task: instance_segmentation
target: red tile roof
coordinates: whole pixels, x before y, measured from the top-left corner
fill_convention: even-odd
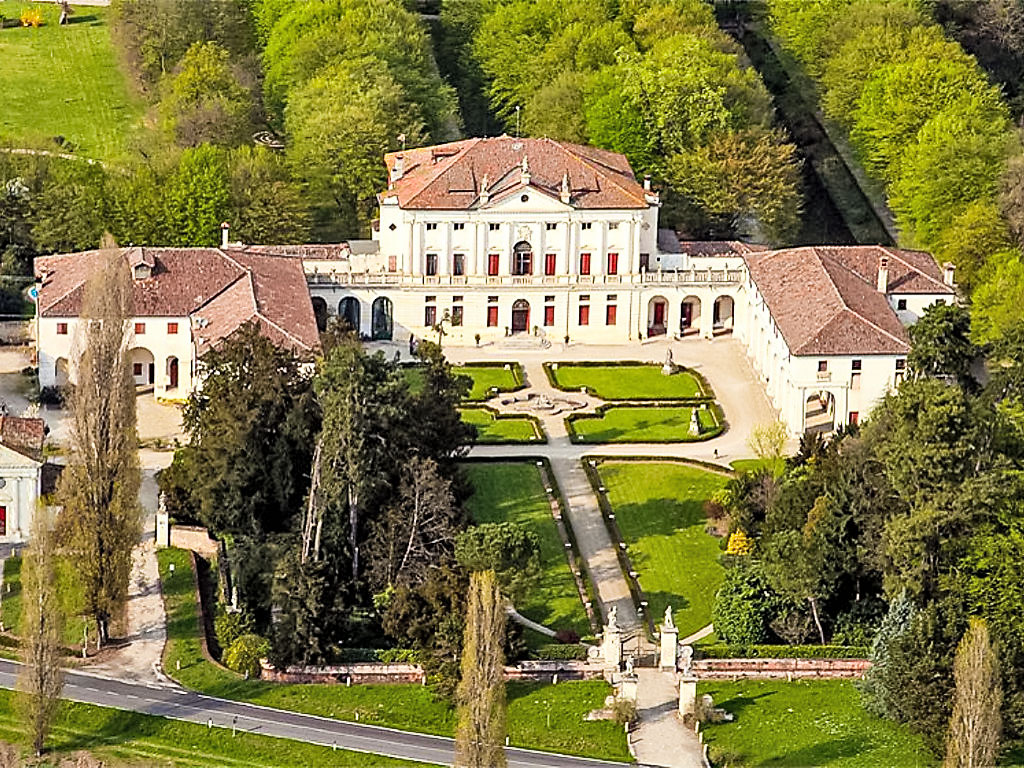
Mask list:
[[[910,338],[885,295],[876,289],[879,258],[888,257],[889,292],[896,294],[954,295],[954,290],[943,282],[938,267],[928,254],[875,246],[830,246],[826,247],[806,247],[743,254],[750,274],[793,355],[907,354]]]
[[[461,210],[481,207],[480,193],[485,176],[491,203],[525,188],[521,182],[522,160],[526,157],[530,176],[529,185],[559,199],[564,177],[568,176],[572,206],[585,209],[643,209],[648,207],[645,190],[637,181],[624,156],[614,152],[542,138],[501,137],[476,138],[384,155],[389,177],[399,155],[403,160],[403,175],[391,184],[381,198],[397,197],[401,207],[411,209]]]
[[[248,321],[256,321],[270,338],[301,353],[319,349],[319,337],[306,283],[301,258],[263,249],[251,251],[242,246],[228,249],[202,248],[131,248],[122,250],[127,264],[152,263],[152,275],[144,279],[133,279],[134,316],[139,317],[203,317],[208,324],[194,335],[205,340],[199,347],[200,354]],[[44,317],[73,317],[80,314],[84,283],[101,258],[100,250],[36,258],[35,272],[40,284],[38,300],[39,314]]]
[[[45,436],[44,420],[40,418],[30,418],[1,415],[0,420],[0,443],[9,448],[37,462],[43,462],[43,444]]]

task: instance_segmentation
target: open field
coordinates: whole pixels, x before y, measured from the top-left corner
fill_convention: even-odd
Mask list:
[[[557,387],[568,390],[578,390],[583,386],[604,400],[649,400],[694,398],[710,396],[703,392],[699,380],[692,374],[682,369],[669,377],[661,373],[661,366],[650,364],[620,365],[579,365],[560,363],[556,367],[552,364],[547,368]]]
[[[59,7],[51,3],[32,3],[31,7],[42,12],[46,23],[37,29],[12,26],[29,3],[0,0],[0,16],[6,17],[8,26],[0,30],[0,86],[3,107],[0,111],[0,140],[19,146],[40,147],[60,152],[52,137],[62,136],[74,147],[75,154],[98,159],[113,159],[124,153],[132,135],[142,128],[143,106],[119,68],[107,21],[110,13],[106,8],[78,6],[68,26],[58,26]]]
[[[466,504],[476,522],[518,522],[531,528],[540,538],[542,574],[538,586],[518,608],[523,615],[553,629],[571,628],[581,636],[590,634],[590,627],[565,555],[538,470],[532,463],[483,463],[466,465],[466,471],[475,492]]]
[[[660,622],[666,607],[670,605],[682,637],[710,623],[714,597],[724,577],[724,568],[719,564],[720,540],[705,532],[704,501],[727,482],[727,477],[691,466],[667,462],[608,462],[599,464],[599,471],[634,568],[639,572],[639,579],[654,620]]]
[[[860,706],[859,695],[850,681],[779,682],[774,681],[708,682],[699,686],[698,694],[712,694],[717,705],[736,715],[735,722],[707,726],[704,733],[714,765],[726,765],[742,768],[755,766],[861,768],[880,766],[907,768],[933,766],[939,764],[920,739],[902,725],[870,715]]]
[[[358,713],[360,722],[451,737],[455,727],[455,713],[447,701],[435,696],[430,688],[420,685],[370,685],[362,686],[278,684],[243,678],[206,660],[201,652],[191,565],[188,551],[167,548],[158,552],[168,619],[168,640],[164,653],[163,668],[183,685],[208,694],[276,708],[353,721]],[[508,684],[508,725],[512,745],[617,760],[629,760],[622,727],[610,721],[583,722],[584,714],[600,706],[611,688],[602,681],[564,682],[556,686],[518,683]],[[550,728],[545,714],[531,703],[536,699],[551,701]],[[173,575],[168,570],[172,562],[176,565]]]
[[[703,431],[697,438],[689,433],[692,408],[684,406],[615,406],[600,408],[597,414],[577,414],[566,418],[567,426],[577,442],[591,443],[666,442],[684,442],[708,439],[719,433],[721,429],[711,409],[698,409],[698,416]]]
[[[541,442],[542,434],[537,420],[528,416],[498,416],[496,412],[486,407],[468,407],[460,409],[462,420],[475,426],[478,431],[477,442],[482,444],[493,443],[508,443],[515,442],[522,443]]]

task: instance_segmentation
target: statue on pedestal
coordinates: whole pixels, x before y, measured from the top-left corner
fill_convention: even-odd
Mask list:
[[[666,358],[663,366],[660,372],[664,375],[671,375],[675,373],[676,367],[673,360],[673,356],[671,348],[666,351]]]

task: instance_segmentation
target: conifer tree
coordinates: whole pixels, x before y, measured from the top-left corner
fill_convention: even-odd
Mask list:
[[[998,658],[989,634],[987,623],[982,618],[972,620],[958,647],[954,663],[955,693],[944,768],[990,768],[995,765],[998,756],[1002,727],[1001,711],[1002,695]]]

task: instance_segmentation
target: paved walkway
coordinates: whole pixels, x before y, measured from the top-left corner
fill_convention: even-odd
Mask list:
[[[637,668],[638,682],[638,695],[637,708],[640,725],[633,743],[638,762],[645,766],[656,766],[668,768],[702,768],[702,749],[692,729],[684,725],[678,715],[678,689],[676,685],[676,674],[653,668]]]

